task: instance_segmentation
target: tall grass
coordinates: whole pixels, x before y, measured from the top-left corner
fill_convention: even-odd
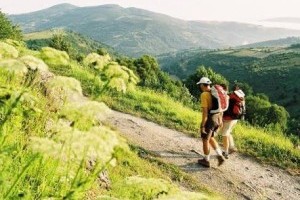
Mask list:
[[[200,120],[200,112],[195,111],[190,108],[186,107],[181,103],[173,100],[167,95],[158,93],[152,90],[140,88],[130,93],[120,94],[109,91],[100,96],[98,100],[105,102],[109,106],[114,109],[125,112],[137,115],[142,117],[156,122],[171,128],[185,132],[193,136],[198,136],[197,132],[199,128]]]
[[[168,178],[169,176],[156,165],[139,158],[136,152],[131,151],[124,140],[119,137],[115,132],[101,123],[98,118],[101,111],[101,103],[89,101],[85,98],[78,98],[80,102],[67,102],[68,97],[63,97],[64,93],[71,94],[76,93],[77,97],[81,93],[81,89],[77,81],[66,77],[53,77],[48,81],[53,84],[35,84],[35,78],[30,71],[24,80],[17,78],[9,72],[0,68],[0,172],[0,199],[118,199],[153,199],[170,195],[181,195],[181,189]],[[79,78],[84,84],[84,93],[97,98],[102,93],[103,87],[99,78],[83,68],[76,65],[72,67],[54,65],[52,70],[58,73]],[[101,185],[100,175],[106,168],[111,176],[111,191]],[[202,193],[194,193],[184,192],[185,196],[201,197],[208,197],[212,194],[198,190]],[[62,100],[66,101],[61,106],[54,102]],[[98,113],[89,112],[89,108]],[[52,94],[58,98],[51,98]],[[69,86],[73,82],[75,86]],[[87,100],[90,103],[81,102]],[[71,90],[66,93],[66,89]],[[57,108],[52,108],[57,104]]]

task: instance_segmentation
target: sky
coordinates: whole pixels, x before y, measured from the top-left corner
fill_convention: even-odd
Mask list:
[[[69,3],[80,7],[101,5],[106,4],[117,4],[123,7],[135,7],[169,15],[170,16],[186,20],[226,21],[231,21],[255,23],[262,23],[269,24],[261,21],[271,18],[282,17],[296,17],[300,18],[300,0],[0,0],[0,5],[1,11],[7,14],[17,14],[30,12],[47,8],[60,3]],[[290,25],[300,29],[300,24],[296,27],[296,24],[290,24]]]

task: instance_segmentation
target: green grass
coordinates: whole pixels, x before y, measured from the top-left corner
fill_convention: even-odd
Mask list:
[[[200,111],[195,111],[189,108],[183,107],[181,103],[175,102],[167,96],[151,91],[141,89],[130,94],[120,95],[103,95],[100,99],[105,102],[114,109],[124,112],[130,113],[153,121],[160,124],[186,133],[197,138],[198,134],[198,128],[200,123],[201,117]],[[258,160],[287,169],[295,170],[299,172],[300,162],[300,154],[299,149],[297,149],[289,137],[285,136],[281,133],[274,133],[261,128],[257,128],[247,125],[238,124],[234,131],[235,141],[241,152],[256,157]]]
[[[268,163],[285,168],[291,169],[292,170],[296,170],[297,173],[299,173],[300,163],[300,152],[288,137],[285,136],[280,133],[276,133],[268,132],[260,128],[254,128],[250,126],[238,124],[234,130],[234,136],[237,144],[241,152],[251,155],[255,157],[264,162]]]
[[[142,88],[138,88],[134,91],[124,94],[111,91],[107,91],[100,93],[101,89],[89,89],[97,86],[97,84],[90,85],[95,79],[92,71],[88,71],[81,67],[73,67],[73,70],[62,69],[64,75],[76,77],[80,80],[83,86],[83,90],[85,94],[90,96],[94,99],[105,102],[110,108],[145,118],[167,127],[181,131],[195,137],[198,137],[198,130],[201,118],[201,114],[200,112],[184,106],[179,102],[174,101],[168,95],[159,93],[154,91]],[[243,153],[254,156],[263,162],[267,162],[271,164],[283,167],[283,168],[296,170],[300,167],[299,160],[300,156],[297,149],[294,146],[290,138],[281,133],[277,134],[259,128],[249,127],[245,125],[237,125],[235,132],[236,142]],[[295,142],[299,144],[299,139]]]
[[[49,39],[53,37],[54,32],[50,30],[46,30],[48,31],[42,31],[38,32],[30,33],[24,35],[24,39],[25,41],[28,40],[46,39]]]
[[[85,123],[85,120],[93,120],[93,115],[80,117],[85,113],[77,113],[79,109],[63,110],[51,108],[54,100],[45,96],[45,87],[31,80],[31,75],[21,81],[4,70],[0,70],[0,105],[0,171],[0,198],[15,199],[41,199],[45,198],[64,199],[81,199],[85,197],[100,197],[104,195],[121,199],[152,199],[166,195],[177,196],[183,195],[178,185],[200,193],[183,193],[190,196],[204,195],[211,198],[222,198],[199,184],[192,178],[174,166],[166,164],[157,159],[153,158],[144,150],[136,147],[128,148],[126,142],[122,139],[112,130],[107,127],[97,127],[97,123]],[[82,66],[73,61],[61,65],[55,60],[49,67],[55,74],[76,78],[82,83],[83,94],[95,100],[103,101],[111,108],[143,117],[168,127],[182,131],[196,138],[201,118],[201,113],[176,102],[166,94],[162,94],[141,88],[125,93],[120,93],[104,87],[103,80],[92,70]],[[239,123],[234,132],[236,143],[240,150],[246,154],[254,156],[262,161],[288,169],[299,170],[299,150],[295,149],[291,140],[280,133],[274,133]],[[98,174],[106,168],[111,180],[111,187],[109,191],[98,182]],[[90,170],[86,170],[86,163],[90,160],[88,148],[92,148],[93,152],[102,151],[96,155],[100,162]],[[115,143],[119,145],[111,149],[111,156],[109,150]],[[69,101],[64,105],[72,106]],[[140,159],[137,155],[144,155]]]
[[[81,94],[81,89],[76,80],[64,77],[59,77],[59,82],[54,82],[51,87],[49,82],[56,81],[57,77],[50,80],[45,84],[38,81],[40,77],[36,75],[37,71],[31,71],[22,79],[5,70],[0,68],[0,179],[0,199],[68,199],[101,198],[105,195],[121,199],[153,199],[158,197],[177,196],[183,195],[180,186],[183,180],[174,177],[181,176],[178,169],[165,167],[161,168],[161,163],[139,158],[139,149],[129,149],[127,143],[113,130],[98,121],[93,121],[101,112],[101,103],[88,101],[92,104],[77,103],[75,98],[70,101],[63,93],[77,95]],[[99,83],[98,88],[102,89],[101,80],[88,70],[73,63],[66,65],[53,65],[49,67],[57,74],[76,77],[83,82],[85,94],[96,97],[103,93],[94,89],[95,83]],[[184,191],[184,195],[222,198],[212,192],[200,186],[195,181],[195,186],[189,188],[200,193],[191,193]],[[98,176],[105,168],[110,174],[111,186],[110,191],[99,183]],[[87,112],[81,110],[87,107],[98,113],[96,116]],[[60,105],[54,102],[64,100],[64,104]],[[87,164],[95,160],[95,165],[91,166]],[[76,103],[81,108],[73,107]],[[85,123],[86,120],[94,123]],[[52,91],[54,87],[57,91]]]
[[[198,136],[197,132],[199,128],[200,122],[200,112],[195,111],[190,108],[184,106],[180,103],[173,100],[168,95],[164,94],[158,93],[154,91],[146,89],[139,88],[130,93],[122,94],[118,94],[111,92],[107,92],[100,96],[99,96],[98,100],[105,102],[108,106],[114,109],[128,113],[134,114],[139,116],[156,122],[167,127],[185,132],[193,136]]]

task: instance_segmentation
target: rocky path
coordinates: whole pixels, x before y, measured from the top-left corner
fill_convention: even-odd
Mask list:
[[[119,112],[113,111],[112,115],[106,121],[118,129],[123,136],[131,143],[139,146],[153,153],[162,159],[166,162],[174,164],[178,166],[183,170],[196,178],[201,183],[212,189],[217,191],[228,199],[251,199],[255,200],[262,199],[283,200],[281,199],[294,200],[300,200],[300,177],[291,175],[285,171],[275,167],[261,164],[250,158],[238,154],[230,155],[230,157],[222,166],[218,167],[214,152],[212,152],[212,167],[208,169],[197,164],[197,160],[203,156],[191,151],[203,152],[200,139],[192,138],[180,132],[169,129],[143,119]]]

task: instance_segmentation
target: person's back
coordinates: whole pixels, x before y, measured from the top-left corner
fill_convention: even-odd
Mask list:
[[[227,120],[242,119],[245,114],[245,95],[241,89],[234,91],[229,95],[229,105],[228,109],[224,112],[223,119]]]

